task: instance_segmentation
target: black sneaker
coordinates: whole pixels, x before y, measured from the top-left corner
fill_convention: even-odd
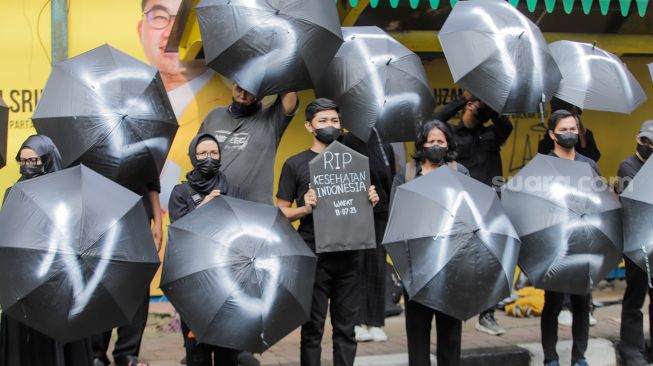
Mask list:
[[[475,327],[476,330],[482,332],[492,335],[498,336],[504,334],[505,330],[498,324],[492,313],[488,313],[478,317],[478,322]]]

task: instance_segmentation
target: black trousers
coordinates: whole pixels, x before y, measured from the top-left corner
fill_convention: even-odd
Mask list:
[[[557,318],[562,308],[564,300],[565,294],[551,291],[545,291],[545,301],[541,319],[541,338],[544,354],[544,363],[559,359],[556,350],[556,346],[558,338],[558,322]],[[573,316],[572,333],[573,342],[572,349],[572,364],[584,357],[588,345],[589,331],[590,295],[573,295],[570,296],[571,311]]]
[[[438,366],[458,366],[460,363],[462,330],[462,321],[418,303],[414,301],[407,301],[405,305],[405,317],[408,348],[409,366],[430,366],[430,341],[432,322],[434,316],[436,321],[437,347],[436,357]],[[409,298],[404,292],[404,299]]]
[[[620,337],[620,348],[624,358],[627,359],[640,358],[645,356],[645,340],[643,330],[643,315],[641,309],[643,307],[647,292],[649,295],[649,299],[653,299],[653,289],[648,287],[648,279],[647,273],[640,268],[633,262],[629,259],[625,257],[625,274],[627,286],[623,297],[621,318]],[[649,317],[650,335],[653,335],[653,318],[650,317],[653,313],[653,300],[648,309],[649,313]]]
[[[149,306],[149,289],[137,311],[131,324],[117,328],[118,336],[113,352],[114,362],[118,365],[127,364],[127,356],[134,356],[138,357],[139,353],[143,334],[147,321]],[[110,363],[106,355],[108,350],[111,337],[112,330],[110,330],[92,337],[94,359],[95,358],[102,360],[109,365]]]
[[[358,324],[363,324],[374,327],[383,327],[385,323],[386,281],[386,252],[381,243],[387,224],[387,220],[375,217],[375,230],[377,245],[375,249],[360,250],[361,260],[361,272],[360,276],[361,284],[361,301],[358,319]]]
[[[321,366],[321,344],[327,312],[329,307],[333,331],[333,366],[353,366],[357,347],[354,330],[358,315],[360,300],[360,282],[359,277],[360,255],[354,252],[319,253],[318,258],[313,290],[310,320],[301,327],[301,335],[300,358],[302,366]]]
[[[238,355],[240,351],[228,348],[210,345],[197,342],[195,339],[189,338],[187,336],[190,330],[186,324],[182,321],[182,333],[184,336],[184,345],[186,353],[187,366],[238,366]]]

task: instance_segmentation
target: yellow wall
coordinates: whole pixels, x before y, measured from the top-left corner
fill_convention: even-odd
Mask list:
[[[0,191],[13,184],[18,177],[18,167],[11,157],[15,156],[20,143],[33,132],[29,118],[34,110],[37,97],[44,86],[50,71],[49,61],[50,47],[50,4],[44,0],[24,0],[20,2],[4,1],[0,13],[0,48],[3,52],[3,57],[0,61],[0,90],[5,101],[11,108],[7,167],[0,170]],[[71,2],[69,17],[69,55],[74,56],[103,44],[107,43],[146,62],[137,34],[136,26],[141,14],[140,0],[85,0]],[[594,131],[603,156],[599,165],[605,175],[613,175],[620,160],[632,153],[634,146],[634,137],[641,122],[646,119],[653,119],[653,102],[649,101],[629,116],[586,111],[583,117],[586,126]],[[537,140],[542,133],[531,130],[539,121],[538,118],[512,118],[516,126],[515,132],[503,149],[503,157],[506,174],[514,174],[521,165],[527,140],[532,152],[536,152]],[[282,140],[275,167],[277,179],[283,163],[288,157],[307,148],[312,140],[303,127],[303,111],[306,103],[314,98],[311,90],[300,93],[300,106],[297,117],[292,122]],[[444,59],[424,62],[431,84],[436,91],[440,103],[450,101],[442,97],[445,90],[455,89]],[[641,83],[648,95],[653,96],[653,86],[645,65],[653,61],[653,57],[631,57],[624,60]],[[185,148],[187,142],[181,141],[179,145]],[[43,9],[38,25],[38,14]]]

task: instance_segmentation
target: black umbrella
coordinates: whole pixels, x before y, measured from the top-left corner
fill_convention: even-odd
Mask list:
[[[6,157],[7,151],[8,117],[9,111],[8,107],[0,96],[0,168],[4,167],[7,161]]]
[[[139,196],[83,166],[79,166],[17,183],[12,188],[0,212],[0,302],[4,313],[51,337],[66,342],[100,333],[113,327],[130,323],[136,311],[142,302],[159,263],[147,217]]]
[[[475,0],[457,2],[438,34],[445,55],[455,83],[464,87],[499,113],[541,112],[541,104],[548,102],[554,94],[562,77],[539,28],[518,10],[505,0]]]
[[[493,189],[467,176],[453,171],[447,167],[441,167],[435,171],[398,187],[392,205],[390,217],[383,242],[391,257],[410,299],[459,319],[465,320],[491,307],[510,294],[520,246],[517,234],[504,212],[497,195]]]
[[[536,287],[553,291],[584,295],[620,263],[622,251],[621,211],[619,202],[587,163],[538,154],[515,176],[507,183],[502,192],[502,201],[522,240],[522,247],[519,260],[520,267]]]
[[[343,115],[342,124],[363,141],[368,141],[375,127],[381,139],[386,142],[413,141],[416,136],[417,127],[430,117],[435,106],[435,100],[420,58],[414,53],[377,27],[353,27],[342,29],[344,42],[319,82],[315,86],[317,96],[333,99],[340,107]]]
[[[105,45],[60,63],[54,66],[33,116],[33,121],[37,131],[50,137],[60,150],[65,167],[82,163],[111,179],[130,188],[139,187],[142,182],[149,182],[159,176],[177,129],[178,125],[159,74],[156,69],[107,45]]]
[[[653,192],[650,187],[653,176],[653,165],[650,158],[643,166],[621,195],[621,201],[623,208],[624,254],[650,275],[653,264],[653,224]]]
[[[316,258],[280,210],[272,206],[226,197],[219,197],[170,225],[161,284],[162,289],[200,342],[236,349],[257,352],[264,351],[309,319]]]
[[[196,8],[206,61],[208,66],[234,81],[247,91],[259,97],[284,92],[312,88],[314,82],[318,80],[342,42],[342,37],[336,5],[333,1],[315,0],[201,0]]]

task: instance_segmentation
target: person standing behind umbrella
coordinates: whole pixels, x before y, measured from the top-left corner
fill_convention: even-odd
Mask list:
[[[437,366],[456,366],[460,364],[462,328],[462,321],[409,299],[405,305],[405,315],[409,366],[430,366],[430,344],[431,324],[434,316],[436,320],[437,344]],[[396,175],[393,181],[391,202],[394,198],[394,193],[397,187],[416,178],[434,171],[442,166],[446,165],[462,174],[469,175],[467,168],[456,162],[457,146],[450,125],[438,120],[431,120],[421,126],[416,138],[415,147],[414,161],[407,163],[405,169]],[[404,291],[404,299],[409,297]]]
[[[333,330],[333,366],[353,366],[357,347],[354,328],[356,324],[360,301],[360,256],[356,253],[344,251],[317,254],[318,261],[315,275],[310,320],[302,326],[300,360],[302,366],[321,366],[321,345],[327,308],[330,308],[331,319]],[[277,204],[289,221],[301,220],[298,231],[308,246],[315,252],[314,226],[312,215],[313,208],[319,204],[316,193],[310,186],[309,162],[328,147],[330,143],[340,137],[341,132],[339,107],[331,100],[324,98],[319,98],[308,104],[305,111],[306,117],[305,128],[313,137],[313,144],[309,149],[291,157],[284,164],[279,181],[277,196]],[[369,186],[368,198],[374,207],[380,200],[373,185]],[[292,207],[293,200],[297,207]]]
[[[648,287],[648,274],[628,258],[624,256],[625,264],[625,276],[627,287],[623,296],[620,333],[620,350],[627,366],[648,366],[645,355],[645,340],[643,332],[643,316],[641,309],[644,303],[648,291],[649,299],[653,299],[653,289]],[[653,119],[643,123],[637,136],[637,142],[635,154],[623,160],[619,166],[617,174],[620,180],[618,187],[619,193],[626,189],[628,182],[633,179],[653,152]],[[653,332],[653,305],[653,301],[649,306],[649,332]]]
[[[513,129],[512,122],[505,116],[501,116],[480,100],[468,93],[463,94],[467,101],[465,105],[460,123],[452,126],[455,139],[458,149],[458,156],[457,161],[468,168],[471,177],[489,186],[493,186],[493,178],[503,176],[500,148],[509,137]],[[497,322],[494,315],[494,307],[479,314],[476,330],[493,335],[500,335],[506,332]],[[491,124],[485,125],[489,120],[493,120]]]
[[[0,366],[90,366],[93,362],[92,348],[90,338],[83,339],[78,341],[62,344],[47,336],[2,313],[0,317]],[[20,165],[21,181],[57,171],[62,169],[61,157],[57,148],[49,137],[42,135],[32,135],[22,144],[16,157]],[[5,200],[9,191],[11,187],[5,192]]]
[[[240,198],[239,188],[229,184],[224,174],[220,171],[221,159],[219,144],[212,134],[198,134],[191,142],[189,148],[189,157],[194,169],[186,174],[187,181],[177,185],[173,188],[168,206],[171,223],[175,222],[194,210],[201,207],[215,198],[224,195]],[[191,331],[182,319],[182,329],[186,351],[186,361],[188,366],[210,366],[215,365],[234,366],[238,365],[238,355],[239,351],[217,346],[200,343],[194,338]]]
[[[553,97],[550,103],[551,111],[554,111],[562,109],[567,110],[575,114],[579,121],[579,138],[575,148],[576,151],[596,162],[599,160],[601,155],[593,135],[592,131],[586,128],[581,121],[582,109],[576,106],[555,97]],[[538,153],[543,154],[548,154],[554,147],[554,142],[546,132],[538,144]]]
[[[577,152],[574,147],[579,140],[579,121],[576,115],[566,110],[557,110],[552,113],[548,121],[548,135],[554,142],[554,149],[548,154],[562,159],[581,161],[588,163],[596,173],[600,175],[598,167],[594,161]],[[545,303],[541,318],[541,340],[544,353],[544,362],[546,366],[559,366],[558,357],[556,350],[558,326],[558,315],[562,309],[565,294],[546,290],[545,295]],[[573,343],[572,348],[572,366],[588,366],[584,354],[587,349],[589,334],[589,319],[591,294],[581,295],[569,294],[573,317],[572,330]]]
[[[393,178],[395,174],[395,165],[394,152],[391,145],[382,143],[376,132],[373,131],[367,143],[350,133],[345,135],[342,140],[343,144],[367,157],[369,161],[371,183],[374,187],[379,197],[379,202],[374,208],[374,217],[375,235],[377,242],[376,248],[361,250],[361,299],[358,324],[355,328],[356,341],[371,341],[380,342],[388,340],[383,328],[385,323],[386,311],[385,307],[386,289],[386,252],[381,243],[387,224],[390,206],[389,199]]]
[[[244,199],[263,203],[272,204],[272,196],[274,173],[274,161],[277,149],[283,134],[293,117],[298,105],[298,98],[295,91],[278,96],[275,102],[269,108],[263,108],[261,102],[238,85],[234,83],[232,91],[233,102],[228,107],[219,107],[210,112],[202,123],[199,133],[209,133],[214,135],[222,147],[222,168],[224,173],[232,183],[239,187]]]

